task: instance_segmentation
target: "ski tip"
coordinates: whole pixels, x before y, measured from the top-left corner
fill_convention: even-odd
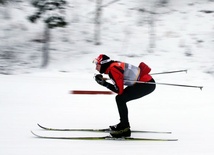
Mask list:
[[[38,126],[43,129],[49,129],[43,126],[38,123],[37,124]]]
[[[44,127],[38,123],[37,124],[39,127],[44,129]]]
[[[39,136],[37,135],[31,130],[30,132],[32,132],[30,133],[37,137]]]

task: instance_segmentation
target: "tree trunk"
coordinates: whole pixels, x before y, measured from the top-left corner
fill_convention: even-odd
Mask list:
[[[151,13],[150,17],[149,26],[149,52],[153,53],[154,51],[155,46],[156,48],[156,39],[155,24],[155,19],[154,21],[155,14]]]
[[[102,9],[101,4],[102,6],[102,0],[97,0],[96,10],[95,23],[95,28],[94,37],[95,45],[99,45],[101,44],[100,39],[100,37],[101,33],[100,35],[101,31],[101,17]]]
[[[154,52],[154,48],[156,47],[156,24],[155,26],[156,16],[157,2],[155,1],[156,2],[152,5],[150,13],[149,22],[149,52],[152,53]]]
[[[49,51],[50,37],[50,30],[46,24],[44,34],[44,45],[42,51],[42,63],[41,67],[43,68],[47,67],[47,66],[49,62],[50,57],[49,54],[50,56]]]

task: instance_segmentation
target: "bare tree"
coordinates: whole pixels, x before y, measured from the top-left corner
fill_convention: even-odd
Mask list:
[[[156,38],[155,25],[156,9],[156,1],[152,6],[150,11],[149,24],[149,52],[152,52],[150,53],[154,52],[153,49],[155,48],[156,44]]]
[[[94,35],[94,39],[95,45],[100,45],[101,43],[101,38],[100,40],[101,36],[101,25],[102,21],[101,23],[102,9],[105,7],[107,7],[112,4],[120,0],[114,0],[104,5],[102,5],[102,0],[96,0],[96,5],[95,20],[95,24]]]
[[[170,0],[155,0],[153,4],[152,5],[151,9],[149,13],[150,13],[149,22],[149,52],[152,52],[150,53],[154,52],[153,50],[156,46],[156,27],[157,15],[160,15],[160,13],[158,13],[157,9],[160,7],[166,7],[169,1]]]
[[[95,30],[94,35],[95,45],[100,45],[100,41],[101,29],[100,30],[101,26],[101,17],[102,9],[101,4],[102,6],[102,0],[97,0],[96,3],[96,8],[95,23]]]
[[[50,56],[49,52],[50,36],[50,29],[53,29],[59,27],[64,27],[68,24],[67,23],[64,18],[63,15],[60,14],[60,10],[66,9],[65,8],[64,6],[68,3],[64,0],[34,0],[32,3],[33,6],[37,8],[37,11],[32,15],[28,18],[31,22],[35,23],[38,19],[43,18],[44,24],[45,22],[44,39],[44,44],[42,52],[43,52],[43,59],[41,67],[45,67],[48,65]]]

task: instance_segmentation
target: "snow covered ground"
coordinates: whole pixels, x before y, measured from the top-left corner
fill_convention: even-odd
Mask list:
[[[178,142],[138,142],[116,141],[93,141],[53,140],[37,139],[29,132],[32,130],[38,133],[46,135],[65,136],[96,136],[107,135],[99,133],[62,132],[49,132],[43,131],[37,127],[37,123],[51,127],[74,128],[104,128],[109,125],[118,123],[118,116],[115,102],[114,101],[114,95],[71,95],[68,91],[76,89],[81,90],[85,89],[92,90],[103,90],[94,81],[91,74],[80,74],[46,72],[24,75],[0,76],[0,83],[1,87],[0,92],[1,96],[0,101],[1,106],[0,111],[1,136],[0,143],[1,154],[57,154],[132,154],[167,154],[204,155],[213,154],[214,150],[213,145],[214,132],[213,115],[214,106],[212,97],[214,88],[208,86],[213,84],[213,78],[200,81],[205,86],[202,92],[198,89],[163,86],[158,86],[156,91],[152,94],[144,98],[128,103],[130,120],[133,129],[144,130],[172,131],[172,135],[158,134],[132,134],[133,137],[164,138],[179,138]],[[189,76],[185,73],[178,73],[180,77]],[[161,75],[173,78],[175,75]]]
[[[62,154],[77,154],[81,155],[92,154],[121,154],[128,155],[132,154],[161,155],[213,155],[214,151],[213,143],[214,135],[214,106],[213,101],[214,83],[213,79],[214,65],[214,42],[213,38],[214,28],[213,13],[207,14],[199,11],[213,9],[214,2],[203,1],[199,0],[171,1],[169,10],[180,10],[159,16],[157,21],[157,44],[154,53],[148,53],[148,28],[138,25],[143,24],[140,19],[145,19],[143,14],[135,23],[129,24],[134,18],[138,14],[130,9],[127,13],[124,6],[135,7],[140,5],[134,1],[125,1],[124,5],[116,3],[105,10],[111,12],[111,21],[108,14],[104,14],[105,22],[101,46],[93,46],[91,42],[85,42],[82,38],[90,39],[90,24],[86,25],[81,25],[87,19],[81,18],[84,13],[76,10],[76,26],[67,28],[64,33],[69,32],[73,33],[68,42],[61,42],[62,32],[57,30],[52,42],[53,52],[51,64],[46,70],[31,69],[29,74],[0,75],[0,155],[21,155],[25,154],[38,155],[49,154],[53,155]],[[72,90],[106,90],[95,82],[93,78],[95,71],[95,67],[91,62],[99,53],[106,53],[113,59],[122,60],[137,65],[142,61],[146,62],[152,69],[152,73],[180,69],[188,69],[188,73],[179,73],[164,75],[154,75],[155,81],[160,82],[175,83],[204,86],[202,92],[200,89],[158,85],[156,91],[143,98],[128,103],[130,121],[132,129],[143,130],[172,131],[172,135],[154,134],[132,134],[133,137],[166,138],[178,138],[178,142],[157,142],[95,141],[51,140],[35,138],[30,132],[32,130],[43,135],[74,136],[83,136],[106,135],[106,133],[54,132],[43,131],[37,127],[37,123],[51,127],[74,128],[104,128],[119,122],[116,105],[114,99],[115,95],[73,95],[68,92]],[[35,32],[43,31],[35,26],[34,30],[26,29],[32,33],[25,34],[23,29],[16,28],[10,35],[17,34],[17,38],[12,38],[10,44],[15,45],[25,42],[16,48],[20,50],[36,52],[39,48],[32,43],[26,42],[35,37]],[[12,17],[9,26],[13,28],[13,23],[23,23],[24,19],[16,20]],[[81,1],[73,3],[86,10],[90,8]],[[8,48],[8,40],[3,40],[0,45],[2,50]],[[77,28],[84,29],[88,26],[88,30],[77,32]],[[5,23],[1,22],[0,26],[3,30]],[[129,15],[126,22],[123,15]],[[142,2],[145,6],[150,7],[146,2]],[[119,23],[113,28],[109,26]],[[67,50],[74,51],[70,55]],[[33,45],[26,48],[29,43]],[[163,7],[160,11],[166,11]],[[16,9],[11,11],[17,13]],[[7,38],[9,34],[4,33]],[[57,58],[62,58],[60,62]]]

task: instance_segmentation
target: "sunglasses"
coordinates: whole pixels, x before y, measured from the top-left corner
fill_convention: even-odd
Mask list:
[[[95,58],[92,63],[96,64],[97,66],[98,64],[101,65],[107,63],[111,61],[111,59],[108,59],[100,61],[100,62]]]
[[[100,62],[99,64],[96,58],[91,62],[94,63],[96,65],[100,64]]]

